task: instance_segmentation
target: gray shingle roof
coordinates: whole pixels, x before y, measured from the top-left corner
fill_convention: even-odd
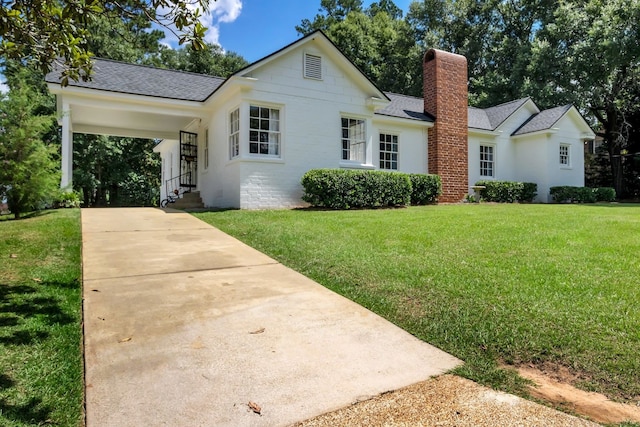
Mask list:
[[[572,108],[572,105],[566,105],[545,110],[533,115],[511,135],[520,135],[549,129],[568,111]]]
[[[408,119],[430,122],[434,121],[433,117],[425,113],[423,99],[415,97],[386,92],[385,95],[391,100],[390,104],[383,108],[375,111],[375,114]]]
[[[490,107],[485,109],[481,109],[470,107],[469,110],[469,127],[493,131],[498,127],[531,98],[527,97]]]
[[[468,107],[468,127],[472,128],[488,130],[493,130],[493,128],[485,110],[473,107]]]
[[[205,101],[226,79],[199,74],[158,68],[101,59],[95,59],[93,69],[92,80],[88,82],[69,81],[69,86],[94,89],[120,93],[143,95],[177,100],[196,101]],[[60,83],[61,70],[57,69],[47,74],[45,79],[47,83]]]

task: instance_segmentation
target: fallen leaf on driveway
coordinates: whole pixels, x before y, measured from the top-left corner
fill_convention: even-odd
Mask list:
[[[132,337],[129,337],[119,340],[119,344],[120,343],[128,342],[132,340]]]
[[[253,412],[257,414],[261,414],[261,407],[257,404],[254,402],[249,401],[248,406]]]
[[[92,289],[92,292],[101,292],[97,289]]]
[[[261,328],[257,330],[252,332],[249,332],[249,334],[259,334],[264,332],[265,330],[265,328]]]

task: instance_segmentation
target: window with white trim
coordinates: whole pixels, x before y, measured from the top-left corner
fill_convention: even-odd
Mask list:
[[[567,144],[560,144],[559,149],[559,162],[561,166],[569,167],[570,165],[570,146]]]
[[[229,154],[231,160],[239,155],[239,148],[240,128],[239,113],[239,109],[235,109],[230,113],[229,132]]]
[[[341,117],[342,139],[342,160],[365,163],[366,157],[366,146],[365,123],[365,119],[360,119],[345,117]]]
[[[249,119],[249,153],[253,155],[280,156],[280,110],[278,109],[251,105]]]
[[[480,145],[480,176],[485,177],[494,177],[495,170],[494,147],[489,145]]]
[[[396,135],[380,133],[379,138],[380,162],[380,169],[391,170],[398,170],[398,136]]]
[[[204,132],[204,147],[203,151],[204,163],[204,170],[208,169],[209,165],[209,130],[207,127]]]

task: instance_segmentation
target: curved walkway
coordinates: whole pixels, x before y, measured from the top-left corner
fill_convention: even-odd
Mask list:
[[[411,385],[447,371],[460,364],[459,360],[417,339],[387,321],[188,214],[177,211],[146,208],[82,209],[86,403],[87,427],[162,425],[173,426],[268,426],[287,425],[344,407],[360,400]]]

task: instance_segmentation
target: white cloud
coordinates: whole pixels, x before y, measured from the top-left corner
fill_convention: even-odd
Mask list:
[[[206,42],[214,44],[219,44],[220,27],[220,23],[232,23],[240,16],[242,9],[242,0],[218,0],[216,1],[210,1],[209,6],[210,7],[209,12],[201,17],[202,24],[208,28],[205,37]]]
[[[213,15],[216,21],[222,23],[230,23],[235,21],[239,16],[241,12],[242,8],[242,0],[218,0],[210,3],[210,11]]]
[[[209,0],[209,11],[200,17],[200,21],[207,29],[205,36],[205,42],[219,45],[220,23],[232,23],[240,16],[242,9],[242,0]],[[165,34],[165,39],[160,43],[170,46],[177,46],[177,39],[172,32],[165,28],[160,28]],[[196,8],[195,3],[188,3],[189,6]]]
[[[9,92],[9,87],[6,82],[2,81],[0,81],[0,94],[5,94]],[[1,78],[2,76],[2,80],[5,79],[3,78],[5,77],[0,75]]]

